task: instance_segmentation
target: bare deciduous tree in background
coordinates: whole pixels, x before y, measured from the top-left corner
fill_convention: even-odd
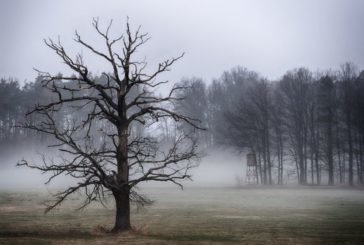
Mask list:
[[[57,207],[70,195],[78,191],[84,191],[85,201],[82,207],[93,201],[104,201],[105,192],[112,193],[116,204],[116,219],[113,233],[130,229],[130,200],[144,205],[150,200],[136,192],[136,187],[140,182],[153,181],[172,182],[182,187],[180,180],[190,178],[189,171],[200,157],[195,139],[186,134],[180,133],[173,143],[166,144],[152,133],[138,133],[134,129],[141,126],[151,129],[161,118],[169,118],[187,123],[195,129],[200,129],[197,121],[172,110],[174,102],[180,100],[176,92],[186,88],[182,86],[174,86],[166,96],[156,96],[153,91],[168,81],[157,81],[157,76],[169,70],[174,63],[182,57],[173,58],[160,63],[153,73],[146,73],[146,62],[134,60],[135,54],[139,47],[146,43],[149,38],[139,30],[132,32],[128,22],[124,34],[114,39],[110,34],[111,23],[104,31],[99,26],[98,20],[93,20],[93,27],[104,40],[106,53],[101,51],[87,42],[76,32],[75,41],[83,47],[109,64],[112,72],[103,74],[103,82],[93,78],[81,55],[72,58],[60,43],[49,40],[44,41],[76,75],[69,76],[59,75],[55,76],[42,72],[42,86],[56,95],[52,102],[38,106],[28,114],[36,115],[41,119],[39,123],[25,123],[24,127],[55,137],[57,143],[51,146],[57,148],[66,156],[58,161],[45,161],[41,164],[34,164],[24,160],[20,164],[52,174],[49,181],[62,174],[69,175],[77,179],[77,184],[55,194],[56,200],[48,206],[47,211]],[[56,119],[57,113],[65,110],[72,111],[74,116],[59,123]]]

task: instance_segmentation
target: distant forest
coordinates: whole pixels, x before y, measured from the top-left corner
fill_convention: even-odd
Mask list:
[[[223,73],[220,78],[207,83],[203,79],[197,78],[184,79],[176,84],[186,88],[178,96],[184,100],[176,100],[173,109],[199,121],[206,131],[196,131],[195,135],[201,148],[206,149],[218,146],[232,147],[239,151],[256,153],[258,164],[258,184],[284,184],[287,175],[296,176],[299,184],[347,184],[351,185],[363,184],[364,162],[364,71],[360,71],[351,63],[345,63],[337,71],[319,72],[314,73],[305,68],[300,68],[289,71],[278,81],[270,81],[257,73],[241,67],[237,67]],[[0,79],[0,146],[14,146],[22,142],[35,142],[41,144],[48,144],[50,140],[43,135],[19,126],[30,121],[34,121],[38,119],[24,116],[37,104],[44,104],[52,100],[53,95],[42,87],[42,77],[38,76],[34,81],[21,86],[17,79]],[[158,129],[158,137],[175,138],[179,130],[188,131],[192,130],[191,125],[181,122],[175,124],[167,120]],[[77,116],[77,112],[64,110],[56,115],[60,124]],[[105,80],[106,76],[101,75],[92,78],[96,80]],[[135,125],[132,130],[139,131],[144,129]],[[95,130],[102,129],[103,124],[95,126]]]

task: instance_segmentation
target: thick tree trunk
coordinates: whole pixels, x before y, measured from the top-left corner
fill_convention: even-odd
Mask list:
[[[349,152],[349,185],[352,186],[354,185],[353,170],[353,150],[352,137],[351,130],[351,126],[349,123],[347,131],[348,138],[349,150],[348,154]]]
[[[114,228],[112,230],[113,233],[116,233],[129,230],[131,229],[130,218],[130,203],[129,196],[130,192],[127,188],[127,190],[119,191],[113,191],[113,194],[115,199],[116,215]]]
[[[344,166],[342,162],[342,157],[340,141],[339,135],[338,126],[336,126],[336,146],[338,159],[339,173],[340,184],[344,183],[344,178],[345,170],[343,166]]]
[[[307,158],[307,129],[305,126],[304,133],[303,150],[304,164],[304,184],[307,184],[308,169]]]
[[[262,148],[263,167],[264,171],[263,172],[263,176],[264,178],[263,183],[264,185],[268,184],[268,177],[267,172],[268,168],[267,163],[267,157],[265,137],[263,137],[262,142],[263,147]]]
[[[278,184],[282,185],[283,183],[283,152],[282,147],[283,149],[282,142],[281,134],[277,134],[278,136],[277,154],[278,160]]]
[[[302,184],[306,184],[305,181],[305,176],[304,155],[303,142],[302,140],[298,146],[298,159],[299,175],[299,184],[304,185]]]
[[[359,154],[360,164],[360,171],[358,170],[360,174],[359,175],[359,183],[362,184],[363,184],[363,137],[361,136],[359,140],[359,144],[360,148],[359,152],[360,156]]]
[[[314,184],[315,182],[314,177],[315,173],[314,164],[314,158],[315,150],[314,152],[315,146],[315,119],[314,105],[311,105],[310,110],[310,148],[311,167],[311,184]]]
[[[316,133],[315,144],[315,158],[316,174],[317,184],[320,185],[321,183],[321,170],[319,164],[319,150],[320,146],[319,137],[319,133],[318,129]]]
[[[334,168],[333,149],[333,144],[332,127],[332,123],[330,122],[329,126],[328,124],[327,139],[327,144],[328,166],[328,172],[329,178],[328,183],[329,185],[333,185],[334,183]]]
[[[128,127],[122,124],[119,130],[119,143],[117,151],[117,164],[118,170],[117,175],[118,189],[112,189],[115,200],[116,214],[115,225],[112,231],[115,233],[125,231],[131,229],[130,220],[130,189],[128,183],[129,178],[128,155]],[[125,107],[125,101],[121,101],[121,108],[126,108]],[[126,121],[125,117],[126,113],[124,109],[123,110],[123,121]]]
[[[305,179],[305,174],[304,163],[304,159],[301,157],[300,156],[299,163],[299,170],[300,168],[299,177],[299,183],[302,184],[306,184]]]
[[[269,134],[267,131],[267,156],[268,172],[269,184],[271,185],[273,184],[272,179],[272,170],[270,154],[270,143]]]
[[[260,183],[263,184],[264,184],[263,181],[263,175],[262,171],[263,173],[261,159],[261,154],[259,148],[258,149],[258,159],[259,173]]]

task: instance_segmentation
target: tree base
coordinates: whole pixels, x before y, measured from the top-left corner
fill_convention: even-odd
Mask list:
[[[130,226],[118,226],[120,227],[113,226],[115,227],[111,230],[112,231],[110,232],[115,234],[124,232],[131,231],[132,229],[132,227]]]

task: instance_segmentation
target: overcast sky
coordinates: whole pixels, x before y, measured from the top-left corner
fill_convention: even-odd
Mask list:
[[[155,65],[157,61],[186,52],[186,56],[179,62],[169,74],[170,80],[177,81],[184,77],[201,77],[208,81],[212,78],[217,77],[225,70],[240,65],[256,71],[267,78],[276,79],[290,69],[303,66],[315,70],[319,69],[338,68],[344,61],[351,61],[364,69],[364,1],[358,0],[202,0],[132,0],[128,1],[118,0],[61,0],[0,0],[0,77],[15,77],[22,81],[26,80],[31,81],[36,76],[35,67],[45,71],[67,73],[59,59],[43,44],[43,38],[50,37],[56,39],[60,37],[66,48],[75,51],[81,50],[72,40],[75,29],[86,39],[97,46],[101,44],[91,25],[92,17],[99,17],[102,24],[106,25],[110,19],[114,19],[114,34],[120,33],[128,15],[133,26],[141,25],[143,30],[149,33],[152,39],[139,54],[147,57],[151,65]],[[106,69],[105,64],[85,53],[86,61],[96,74]]]

